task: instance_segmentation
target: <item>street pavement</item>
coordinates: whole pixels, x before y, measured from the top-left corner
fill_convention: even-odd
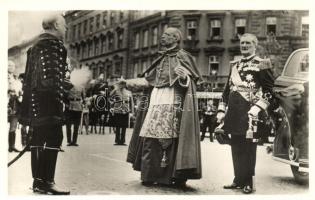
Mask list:
[[[233,178],[233,169],[230,148],[228,145],[220,145],[215,140],[212,144],[208,138],[201,142],[203,179],[197,180],[190,180],[187,182],[188,188],[185,190],[158,186],[146,187],[141,185],[140,177],[140,173],[133,170],[131,164],[126,162],[126,158],[128,146],[120,146],[114,145],[114,133],[109,134],[107,126],[105,135],[95,134],[84,135],[79,135],[78,143],[79,147],[67,146],[65,137],[62,148],[66,151],[59,154],[57,165],[55,181],[61,187],[65,187],[71,190],[71,195],[242,195],[241,190],[224,190],[221,186],[232,182]],[[284,195],[297,194],[306,194],[309,190],[308,185],[300,185],[295,182],[289,166],[285,164],[274,161],[269,154],[267,154],[264,146],[258,146],[256,169],[256,190],[255,195],[265,195],[280,194]],[[32,182],[30,163],[30,153],[28,152],[8,169],[8,195],[35,195],[30,189]],[[132,129],[128,129],[126,137],[128,145],[131,137]],[[9,152],[8,159],[10,160],[18,154]],[[19,138],[15,143],[20,144]]]

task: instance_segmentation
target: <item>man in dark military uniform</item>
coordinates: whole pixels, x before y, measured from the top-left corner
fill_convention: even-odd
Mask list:
[[[210,135],[210,141],[213,142],[213,133],[216,126],[216,115],[217,109],[213,102],[213,100],[209,100],[207,103],[207,106],[204,107],[202,112],[203,120],[203,125],[201,126],[201,130],[202,134],[201,137],[201,141],[203,141],[205,137],[205,134],[207,130],[207,127]]]
[[[93,95],[95,111],[95,117],[97,120],[98,121],[94,123],[98,123],[99,127],[99,134],[101,134],[101,128],[105,128],[104,127],[106,124],[109,112],[109,91],[108,82],[104,80],[104,74],[100,74],[94,87],[93,88]],[[103,133],[104,135],[104,130]],[[103,116],[103,120],[102,118]]]
[[[131,92],[124,87],[126,87],[124,83],[119,84],[119,82],[113,85],[113,89],[110,94],[111,105],[112,123],[112,124],[115,128],[115,145],[125,145],[125,141],[126,129],[129,125],[129,115],[132,115],[134,112],[134,104]]]
[[[243,190],[243,193],[248,194],[253,192],[253,180],[255,172],[257,141],[253,135],[252,124],[248,123],[250,119],[255,119],[267,109],[272,96],[272,89],[274,82],[274,78],[272,74],[270,60],[268,59],[262,59],[255,55],[255,51],[258,43],[256,36],[252,34],[243,34],[240,39],[240,50],[243,58],[239,60],[235,60],[231,62],[231,72],[222,97],[223,101],[219,104],[217,118],[219,123],[224,119],[224,131],[229,134],[231,134],[231,146],[233,162],[234,172],[235,177],[232,184],[223,186],[226,189],[234,189],[239,188]]]
[[[78,88],[74,87],[73,87],[69,92],[67,96],[67,100],[65,112],[66,123],[67,145],[68,146],[79,146],[77,143],[78,134],[81,118],[83,116],[81,116],[83,108],[83,93]],[[71,129],[73,124],[73,133]]]
[[[62,126],[64,120],[63,113],[63,100],[64,92],[72,87],[72,86],[66,77],[68,73],[69,75],[67,61],[67,51],[64,45],[63,41],[66,29],[66,25],[62,16],[58,15],[50,16],[43,20],[42,26],[45,32],[39,36],[35,44],[27,51],[27,62],[25,72],[25,79],[23,87],[23,98],[21,108],[21,115],[20,122],[33,128],[33,133],[31,143],[31,161],[33,181],[33,191],[36,192],[55,195],[62,194],[70,194],[70,192],[58,188],[55,183],[54,179],[57,157],[63,139]]]

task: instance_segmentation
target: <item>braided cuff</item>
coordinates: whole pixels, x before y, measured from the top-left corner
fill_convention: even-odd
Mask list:
[[[262,110],[266,110],[270,104],[269,102],[263,99],[259,99],[261,100],[257,101],[255,105],[261,109]]]
[[[222,112],[225,113],[226,109],[226,104],[224,102],[220,102],[218,106],[218,112]]]

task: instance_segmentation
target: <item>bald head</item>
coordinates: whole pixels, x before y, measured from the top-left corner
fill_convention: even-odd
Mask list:
[[[45,17],[42,22],[42,27],[45,31],[50,33],[61,39],[63,39],[65,35],[66,28],[66,24],[64,18],[59,14],[53,14]]]

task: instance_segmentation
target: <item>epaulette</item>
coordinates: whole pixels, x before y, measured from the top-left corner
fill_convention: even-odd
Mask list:
[[[256,56],[252,59],[258,61],[260,61],[258,62],[265,60],[259,57],[260,56]]]
[[[261,70],[267,69],[271,69],[273,67],[270,59],[268,58],[263,59],[259,57],[256,56],[254,59],[258,62],[257,64],[257,68],[259,68]]]
[[[230,61],[230,65],[233,65],[240,62],[242,60],[240,59],[235,59],[237,60]]]

